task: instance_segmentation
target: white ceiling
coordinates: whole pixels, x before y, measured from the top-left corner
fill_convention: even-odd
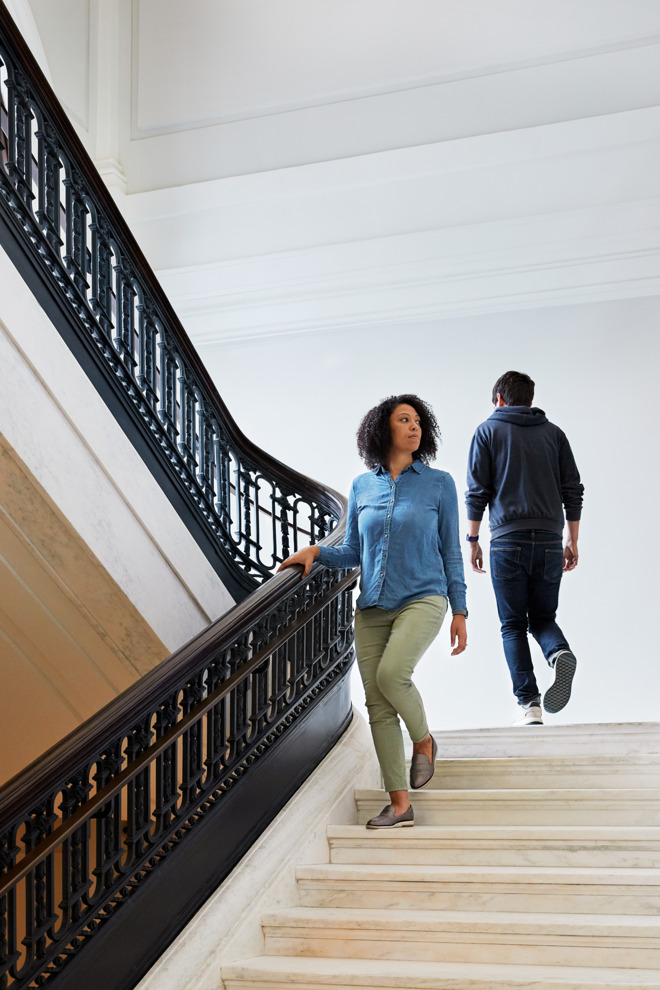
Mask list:
[[[660,293],[660,0],[342,0],[57,0],[11,0],[32,12],[42,37],[54,86],[198,346],[242,337],[379,324],[385,319],[415,320]]]
[[[186,4],[184,18],[178,0],[141,0],[136,6],[135,50],[137,61],[137,125],[140,131],[188,126],[346,100],[499,71],[512,67],[637,44],[660,32],[659,3],[607,0],[555,0],[551,3],[514,0],[407,0],[240,0],[193,0]]]
[[[95,158],[115,158],[126,176],[126,190],[135,192],[360,155],[657,105],[660,91],[660,2],[653,0],[439,0],[191,0],[67,0],[29,0],[46,50],[54,85]],[[117,115],[113,150],[103,129],[109,113]]]

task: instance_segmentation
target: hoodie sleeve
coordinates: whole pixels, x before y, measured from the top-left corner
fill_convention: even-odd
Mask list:
[[[357,507],[354,489],[356,483],[352,484],[348,504],[346,529],[343,545],[334,547],[320,546],[318,559],[321,564],[334,568],[351,568],[360,566],[360,541],[358,529]]]
[[[584,487],[580,481],[580,477],[571,448],[566,436],[562,432],[559,448],[559,459],[560,473],[561,495],[567,521],[578,521],[581,517]]]
[[[479,427],[473,437],[470,447],[468,458],[467,480],[468,488],[465,495],[468,521],[481,521],[485,510],[490,501],[492,492],[491,463],[490,449],[487,439]]]

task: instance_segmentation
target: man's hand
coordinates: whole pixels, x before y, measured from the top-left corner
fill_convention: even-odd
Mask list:
[[[474,571],[478,573],[486,573],[483,567],[483,552],[478,542],[473,542],[470,544],[471,554],[471,564]]]
[[[566,543],[563,553],[563,571],[565,572],[573,570],[577,566],[579,557],[578,552],[577,540],[572,540],[569,538]]]
[[[313,564],[319,555],[319,547],[315,545],[300,550],[283,561],[278,570],[278,572],[288,567],[295,565],[302,565],[303,569],[301,578],[305,578],[310,572]]]
[[[450,631],[450,646],[454,647],[451,652],[451,656],[455,656],[461,653],[466,649],[467,643],[467,638],[466,619],[464,615],[459,614],[453,616]]]

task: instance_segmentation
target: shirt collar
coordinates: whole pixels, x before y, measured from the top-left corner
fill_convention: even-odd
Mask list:
[[[414,471],[419,474],[425,470],[426,466],[421,460],[414,460],[411,466]],[[386,468],[382,465],[379,465],[375,470],[374,468],[374,473],[381,476],[384,474],[388,473]],[[407,468],[403,470],[409,470]]]

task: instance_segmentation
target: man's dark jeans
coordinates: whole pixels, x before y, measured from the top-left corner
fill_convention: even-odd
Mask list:
[[[491,577],[496,597],[505,654],[513,682],[513,691],[521,706],[541,698],[534,674],[527,633],[529,629],[541,648],[546,659],[550,662],[558,651],[570,648],[555,619],[563,567],[563,549],[561,537],[551,532],[520,530],[491,540],[490,551]]]

